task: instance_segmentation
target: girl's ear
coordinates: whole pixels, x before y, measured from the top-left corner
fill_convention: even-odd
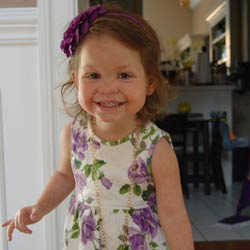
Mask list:
[[[76,87],[77,91],[78,89],[78,84],[77,79],[77,75],[75,71],[72,71],[71,73],[71,77],[75,87]]]
[[[152,95],[155,90],[156,87],[154,82],[152,82],[148,84],[147,88],[147,92],[146,92],[148,96]]]

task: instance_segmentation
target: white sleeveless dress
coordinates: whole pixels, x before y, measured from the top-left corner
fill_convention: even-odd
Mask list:
[[[152,155],[156,144],[163,136],[171,144],[170,136],[150,122],[141,127],[140,132],[139,147],[136,158],[136,172],[132,184],[130,177],[133,158],[135,135],[132,134],[117,141],[106,141],[94,136],[94,143],[98,164],[93,167],[90,146],[90,134],[87,125],[78,118],[73,123],[71,129],[71,163],[76,185],[69,206],[65,222],[64,239],[64,246],[63,250],[101,250],[100,242],[99,221],[99,216],[97,212],[96,203],[95,187],[93,179],[97,179],[101,199],[103,222],[107,245],[107,250],[120,250],[123,244],[122,240],[125,212],[127,208],[128,192],[129,188],[132,188],[132,192],[131,207],[129,211],[128,239],[125,248],[127,250],[168,250],[166,241],[158,219],[156,206],[155,189],[152,173],[151,164]]]

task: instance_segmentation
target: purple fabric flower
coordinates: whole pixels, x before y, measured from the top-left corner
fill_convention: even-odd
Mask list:
[[[94,239],[94,235],[95,223],[94,219],[90,216],[84,216],[82,222],[82,228],[81,241],[82,241],[84,245],[86,245],[88,241],[93,241]]]
[[[60,46],[62,50],[66,55],[68,57],[72,56],[73,52],[74,53],[79,42],[87,33],[88,32],[90,27],[97,17],[104,15],[102,14],[106,13],[106,11],[101,5],[96,5],[91,7],[84,11],[72,20],[65,32],[64,31],[63,39]]]
[[[77,195],[78,193],[82,193],[83,189],[86,185],[86,178],[82,171],[78,169],[76,169],[75,172],[74,176],[75,176],[76,187],[76,191]]]
[[[76,129],[72,129],[72,133],[71,146],[72,150],[76,155],[77,159],[81,161],[82,160],[83,160],[85,156],[84,153],[88,148],[87,138],[85,133],[80,130],[79,128],[74,128]]]
[[[106,177],[102,177],[101,180],[102,184],[106,189],[110,189],[112,186],[112,182],[108,179]]]
[[[156,235],[159,227],[159,224],[156,218],[154,217],[152,212],[150,208],[142,208],[144,209],[139,209],[134,211],[132,214],[132,218],[135,224],[137,224],[140,228],[142,234],[147,234],[149,233],[153,239]]]
[[[133,182],[139,184],[141,184],[149,181],[150,180],[150,176],[149,178],[145,162],[143,160],[140,156],[137,161],[133,165],[129,167],[128,174],[128,176],[132,183]]]
[[[148,249],[147,246],[145,239],[145,237],[138,229],[133,227],[129,227],[129,241],[131,248],[131,250],[146,250]]]

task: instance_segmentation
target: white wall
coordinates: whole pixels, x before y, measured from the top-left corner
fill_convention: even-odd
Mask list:
[[[42,187],[43,178],[41,160],[41,113],[40,109],[39,76],[38,39],[37,26],[37,10],[32,8],[28,9],[0,9],[0,52],[1,56],[0,59],[1,77],[0,86],[2,94],[2,124],[4,149],[3,153],[5,175],[3,177],[6,185],[0,192],[6,191],[4,204],[7,211],[7,217],[12,218],[17,210],[19,208],[34,202]],[[43,250],[45,245],[44,230],[44,221],[39,224],[32,227],[34,232],[32,237],[28,237],[21,234],[14,234],[15,239],[9,246],[9,250],[26,249],[34,249],[34,244],[37,250]]]

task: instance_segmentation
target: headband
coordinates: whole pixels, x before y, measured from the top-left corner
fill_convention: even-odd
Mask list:
[[[107,10],[99,4],[91,7],[84,11],[73,19],[70,23],[63,35],[63,39],[62,39],[60,47],[66,56],[69,57],[74,53],[79,42],[87,33],[93,22],[99,17],[104,15],[105,14],[109,15],[116,16],[124,17],[136,23],[141,26],[143,25],[140,21],[133,17],[125,13],[113,12],[107,12]]]

